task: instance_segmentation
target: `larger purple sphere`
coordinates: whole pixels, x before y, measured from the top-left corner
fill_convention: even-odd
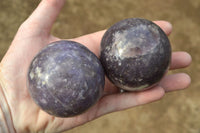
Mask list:
[[[132,91],[140,91],[146,89],[159,82],[166,72],[169,67],[171,56],[171,47],[168,38],[161,28],[149,20],[137,18],[129,18],[131,19],[126,19],[119,22],[110,27],[104,35],[101,44],[101,52],[100,57],[102,64],[109,79],[118,87],[125,90]]]
[[[84,46],[78,43],[71,41],[58,41],[49,45],[40,52],[33,60],[30,66],[28,74],[28,85],[29,91],[31,95],[34,100],[43,110],[52,115],[60,117],[69,117],[81,114],[95,104],[102,95],[103,90],[105,81],[104,72],[101,64],[97,57],[90,51]]]

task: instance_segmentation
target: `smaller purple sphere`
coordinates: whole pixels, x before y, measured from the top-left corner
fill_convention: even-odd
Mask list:
[[[151,87],[159,82],[164,75],[167,71],[169,67],[171,58],[171,47],[168,38],[161,28],[149,20],[137,18],[129,18],[131,19],[126,19],[119,22],[110,27],[103,36],[101,44],[101,50],[100,59],[105,70],[107,77],[118,87],[125,90],[130,91],[141,91]]]
[[[30,66],[28,74],[28,85],[29,91],[31,96],[34,100],[43,110],[52,115],[60,117],[69,117],[73,116],[78,115],[84,112],[94,105],[102,95],[103,90],[105,82],[105,78],[103,69],[101,64],[98,58],[88,49],[84,46],[76,42],[70,41],[58,41],[52,43],[42,50],[33,60]]]

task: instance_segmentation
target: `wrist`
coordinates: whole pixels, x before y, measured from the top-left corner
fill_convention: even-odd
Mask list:
[[[6,98],[4,94],[3,89],[0,83],[0,132],[5,133],[15,133],[15,129],[14,128],[12,119],[10,109],[7,102]]]

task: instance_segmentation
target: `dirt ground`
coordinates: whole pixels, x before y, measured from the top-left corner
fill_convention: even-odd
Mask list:
[[[190,87],[183,91],[173,92],[166,95],[161,101],[119,112],[107,115],[81,126],[66,132],[67,133],[148,133],[200,133],[200,93],[199,89],[200,85],[199,78],[200,80],[200,60],[199,56],[200,52],[200,4],[200,0],[145,0],[71,0],[67,0],[66,4],[53,28],[52,33],[57,36],[63,38],[69,38],[76,37],[104,29],[108,27],[116,22],[125,18],[136,17],[145,18],[151,20],[169,20],[173,25],[173,32],[170,37],[169,37],[172,45],[173,51],[187,51],[192,55],[193,61],[192,65],[186,69],[179,70],[190,74],[192,78],[192,83]],[[20,24],[25,20],[38,4],[40,0],[0,0],[0,59],[2,58],[9,46]]]

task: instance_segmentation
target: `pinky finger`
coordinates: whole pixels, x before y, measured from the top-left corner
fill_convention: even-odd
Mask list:
[[[161,81],[159,85],[164,88],[166,92],[174,91],[177,90],[181,90],[186,88],[190,85],[191,81],[191,80],[190,76],[184,73],[178,73],[176,74],[168,75],[164,77]]]

